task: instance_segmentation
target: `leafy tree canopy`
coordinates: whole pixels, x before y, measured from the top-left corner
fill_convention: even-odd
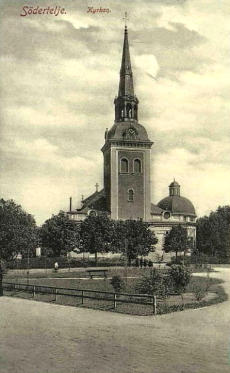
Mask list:
[[[157,238],[155,236],[154,232],[148,228],[148,224],[144,222],[140,219],[141,220],[132,220],[120,221],[122,220],[116,222],[116,235],[113,244],[113,249],[116,251],[126,253],[129,260],[135,259],[139,256],[145,256],[149,254],[149,252],[153,252],[155,249],[154,245],[158,242]]]
[[[189,246],[189,242],[187,233],[187,229],[183,227],[183,226],[179,224],[179,225],[172,227],[172,228],[169,233],[165,236],[164,248],[165,252],[172,252],[172,251],[176,253],[176,257],[177,259],[178,252],[182,252],[186,250]]]
[[[114,221],[109,219],[106,215],[100,215],[98,216],[90,216],[85,219],[81,224],[81,229],[80,233],[81,237],[81,250],[86,252],[90,252],[91,254],[95,254],[95,259],[97,262],[97,253],[108,252],[111,250],[111,244],[114,239],[115,229]]]
[[[27,256],[29,251],[30,256],[34,256],[35,249],[38,244],[38,238],[36,224],[33,216],[25,212],[20,205],[18,205],[12,200],[8,200],[0,199],[0,224],[1,228],[0,235],[0,258],[6,260],[15,258],[20,252],[23,256]]]
[[[215,212],[211,212],[209,216],[205,216],[197,220],[197,251],[200,253],[206,254],[210,256],[228,259],[230,259],[230,206],[225,206],[221,207],[219,206]]]
[[[41,245],[48,251],[49,255],[57,256],[64,255],[71,251],[79,245],[80,239],[80,232],[79,234],[80,229],[79,225],[74,221],[69,218],[63,211],[60,211],[58,215],[54,215],[43,224],[39,231],[39,233],[41,240]]]

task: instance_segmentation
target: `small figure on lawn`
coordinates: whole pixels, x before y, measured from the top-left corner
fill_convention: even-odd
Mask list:
[[[55,262],[54,267],[55,272],[57,272],[59,268],[58,262]]]
[[[147,261],[145,257],[143,263],[145,269],[147,266]]]
[[[140,266],[142,269],[143,263],[143,258],[141,256],[140,262]]]

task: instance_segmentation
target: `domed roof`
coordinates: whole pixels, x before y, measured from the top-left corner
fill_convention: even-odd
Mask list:
[[[121,140],[130,138],[131,140],[144,141],[150,141],[146,130],[142,125],[136,122],[132,122],[129,121],[125,122],[116,122],[108,132],[107,135],[107,139]],[[130,129],[133,133],[133,135],[129,134]]]
[[[161,200],[157,205],[159,207],[164,210],[168,210],[172,212],[172,213],[176,213],[188,215],[196,215],[195,209],[191,201],[188,199],[184,197],[180,196],[170,196]]]
[[[175,178],[174,181],[168,186],[171,187],[180,187],[179,183],[175,181]]]

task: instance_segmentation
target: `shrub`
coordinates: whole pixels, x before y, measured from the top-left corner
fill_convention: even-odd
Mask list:
[[[206,293],[204,289],[200,286],[194,286],[193,291],[194,294],[197,301],[200,301],[205,297]]]
[[[162,275],[154,268],[148,276],[144,276],[137,282],[135,286],[135,290],[137,293],[144,294],[155,295],[164,298],[168,297],[172,291],[171,282],[169,278]]]
[[[119,277],[117,274],[117,276],[113,276],[111,280],[110,279],[110,283],[113,287],[116,293],[117,292],[121,292],[122,289],[124,289],[124,282],[120,275]]]
[[[153,267],[153,263],[152,260],[149,260],[148,263],[148,267]]]
[[[175,291],[179,293],[184,292],[186,287],[189,283],[191,278],[191,274],[189,270],[185,267],[181,265],[172,265],[170,269],[169,270],[169,277],[170,277]]]
[[[208,264],[229,264],[230,262],[229,258],[223,258],[216,256],[209,256],[206,254],[196,252],[191,255],[191,263],[196,265],[199,266],[205,265]]]
[[[172,257],[170,262],[168,263],[170,266],[174,264],[181,265],[189,266],[191,263],[191,257],[189,256],[179,255],[178,257],[174,256]]]

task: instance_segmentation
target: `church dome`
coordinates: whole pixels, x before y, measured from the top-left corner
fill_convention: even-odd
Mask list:
[[[188,199],[184,197],[180,196],[170,196],[161,200],[157,205],[159,207],[164,210],[167,210],[172,212],[173,213],[189,215],[196,215],[195,209],[191,201]]]
[[[149,141],[150,143],[146,129],[140,124],[136,122],[133,123],[129,121],[125,122],[119,122],[114,124],[107,134],[107,140],[130,140],[145,141]]]
[[[191,201],[188,199],[184,197],[180,196],[180,187],[179,183],[175,181],[175,178],[174,180],[169,186],[169,196],[161,200],[157,205],[159,207],[164,210],[167,210],[172,212],[172,213],[188,215],[196,215],[195,209]]]
[[[180,187],[179,183],[174,180],[169,186],[170,187]]]

